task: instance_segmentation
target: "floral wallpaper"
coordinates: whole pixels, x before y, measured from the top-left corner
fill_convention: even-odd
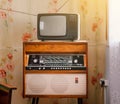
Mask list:
[[[88,56],[89,54],[88,61],[88,77],[89,75],[88,82],[88,98],[83,100],[83,104],[103,104],[103,92],[100,87],[99,82],[100,78],[104,77],[105,65],[105,60],[106,36],[106,4],[105,0],[44,0],[46,1],[40,0],[0,0],[0,81],[7,83],[16,85],[17,89],[13,94],[12,104],[25,104],[30,104],[32,99],[28,98],[23,98],[22,95],[22,64],[23,66],[22,59],[22,45],[24,41],[33,41],[37,39],[37,27],[36,18],[38,13],[60,13],[58,12],[79,13],[80,15],[80,28],[81,32],[80,34],[81,40],[87,40],[88,42]],[[60,98],[62,99],[46,99],[46,100],[42,98],[41,100],[40,98],[40,103],[45,104],[77,104],[77,99],[71,98],[73,99],[67,98],[69,99]]]
[[[11,79],[12,81],[13,77],[12,73],[14,70],[13,55],[12,48],[10,47],[6,47],[7,52],[8,51],[4,56],[3,54],[1,58],[0,56],[0,77],[2,80],[3,78],[5,82],[8,83],[8,80]],[[9,22],[13,22],[13,20],[11,14],[8,12],[12,9],[11,6],[12,0],[1,0],[0,3],[0,8],[5,7],[6,7],[8,11],[7,12],[3,10],[0,10],[0,24],[4,26],[0,26],[3,27],[5,27],[7,32],[9,27],[8,26]],[[1,36],[3,34],[1,33],[0,33]],[[0,29],[1,31],[3,30],[1,29]]]
[[[8,80],[12,80],[14,77],[13,73],[15,66],[14,62],[13,61],[14,56],[13,58],[13,52],[17,51],[16,50],[12,50],[10,47],[6,47],[9,49],[5,49],[9,51],[7,52],[6,53],[6,54],[1,57],[0,64],[0,77],[1,79],[0,80],[3,80],[3,82],[7,83],[10,81]]]

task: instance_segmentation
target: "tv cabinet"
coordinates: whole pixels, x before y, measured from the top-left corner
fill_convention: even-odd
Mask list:
[[[24,42],[23,45],[23,97],[30,97],[34,98],[33,100],[33,104],[36,102],[38,103],[38,98],[62,98],[79,98],[78,102],[81,102],[82,97],[83,98],[87,98],[88,94],[88,44],[86,41],[74,42],[47,42],[43,41],[45,42]],[[28,68],[29,64],[31,59],[30,58],[32,54],[32,57],[41,55],[42,59],[43,57],[46,58],[46,56],[42,56],[42,55],[46,54],[48,55],[49,53],[49,57],[54,57],[53,61],[57,55],[60,57],[64,54],[69,56],[67,57],[77,57],[77,55],[83,55],[84,67],[85,68],[81,67],[78,69],[73,70],[72,68],[68,69],[64,66],[61,65],[60,67],[52,67],[52,64],[50,64],[50,69],[46,69],[43,67],[39,69],[35,69],[34,65],[39,66],[35,64],[33,65],[33,67]],[[79,60],[74,59],[75,63]],[[35,63],[36,61],[36,59],[32,59],[34,60]],[[49,60],[48,63],[50,63]],[[62,67],[62,69],[59,68]],[[69,55],[74,55],[72,56]]]

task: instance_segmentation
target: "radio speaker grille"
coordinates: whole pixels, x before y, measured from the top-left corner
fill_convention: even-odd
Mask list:
[[[35,93],[40,93],[44,92],[45,88],[46,90],[47,84],[46,80],[44,76],[37,76],[39,75],[36,76],[35,74],[34,78],[31,76],[28,77],[28,83],[27,81],[28,87],[28,89]],[[39,80],[39,81],[38,82],[38,80]]]
[[[86,95],[87,92],[86,91],[87,87],[86,89],[87,78],[86,80],[86,74],[80,73],[82,74],[27,74],[25,75],[26,79],[25,81],[26,87],[25,92],[27,96],[27,94],[30,95]]]
[[[51,81],[51,86],[52,90],[56,93],[63,93],[67,90],[69,86],[67,85],[69,85],[69,81],[67,79],[64,75],[61,75],[59,78],[57,75],[53,77]]]

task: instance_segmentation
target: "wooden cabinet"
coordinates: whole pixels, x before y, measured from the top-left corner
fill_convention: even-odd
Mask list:
[[[8,84],[0,83],[0,104],[11,104],[12,96],[12,90],[18,89],[16,87]]]
[[[26,97],[71,97],[82,98],[86,98],[88,94],[88,43],[86,42],[27,42],[23,43],[23,96]],[[63,55],[68,55],[70,58],[70,55],[84,55],[83,62],[84,60],[84,69],[80,68],[75,70],[74,71],[71,67],[67,69],[65,65],[65,69],[61,64],[61,66],[57,65],[55,70],[51,62],[50,64],[48,60],[48,62],[50,66],[50,69],[44,70],[35,69],[32,67],[29,69],[27,69],[27,66],[29,66],[30,57],[31,53],[33,55],[42,55],[49,54],[49,56],[53,57],[54,55],[59,56],[65,54]],[[39,65],[36,66],[39,67]],[[45,66],[44,64],[43,67]]]

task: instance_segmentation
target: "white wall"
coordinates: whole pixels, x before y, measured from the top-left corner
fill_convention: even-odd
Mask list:
[[[109,40],[108,38],[109,44],[109,46],[107,46],[106,53],[106,77],[109,82],[109,86],[107,88],[107,100],[106,104],[119,104],[120,102],[120,82],[119,84],[120,78],[120,54],[119,56],[120,52],[120,1],[118,0],[108,0],[108,32]]]
[[[108,28],[109,40],[111,41],[115,39],[116,40],[118,40],[119,39],[120,41],[120,1],[118,0],[108,0]]]

